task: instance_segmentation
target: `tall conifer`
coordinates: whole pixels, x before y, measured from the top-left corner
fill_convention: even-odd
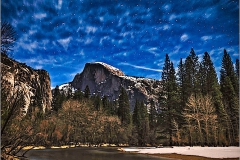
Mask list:
[[[188,99],[192,93],[194,96],[198,96],[196,95],[200,92],[199,71],[200,65],[198,60],[198,56],[195,53],[194,49],[192,48],[189,55],[186,59],[184,65],[185,71],[184,78],[185,80],[183,85],[185,90],[186,96]]]
[[[121,86],[121,91],[119,97],[119,102],[118,115],[122,123],[122,124],[126,124],[127,125],[131,123],[131,119],[130,108],[129,100],[126,90],[122,87]]]
[[[176,115],[176,108],[178,99],[177,94],[177,85],[176,81],[175,70],[173,66],[173,64],[170,60],[168,54],[166,54],[166,56],[162,74],[162,90],[160,93],[159,99],[162,121],[164,123],[162,123],[165,129],[165,133],[167,133],[169,140],[169,145],[172,145],[172,141],[173,133],[172,128],[173,130],[173,119]]]
[[[228,118],[227,119],[227,131],[226,135],[228,139],[230,145],[232,145],[238,143],[236,139],[239,139],[238,131],[239,125],[239,111],[238,104],[239,106],[238,93],[238,83],[236,73],[235,75],[233,64],[230,56],[225,49],[224,52],[220,74],[220,82],[221,90],[223,97],[222,102],[223,100],[224,109],[226,110]]]
[[[239,83],[239,59],[236,59],[235,68],[235,70],[237,77]]]

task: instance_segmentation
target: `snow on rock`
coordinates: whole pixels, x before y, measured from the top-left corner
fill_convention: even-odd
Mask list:
[[[75,93],[76,89],[70,84],[72,83],[65,83],[58,86],[58,87],[60,91],[61,92],[62,92],[66,95],[70,94],[68,93],[73,93],[71,94]],[[51,90],[53,91],[53,94],[55,89],[55,88]]]
[[[103,66],[111,72],[116,75],[120,76],[124,76],[124,74],[121,70],[110,65],[103,62],[93,62],[89,64],[99,64]]]
[[[67,88],[69,88],[70,84],[69,83],[65,83],[59,86],[60,91],[61,90]]]
[[[140,149],[135,149],[135,152],[141,153],[154,154],[171,154],[173,153],[185,155],[193,155],[205,157],[214,158],[236,158],[240,157],[240,147],[174,147],[172,148],[160,148],[148,149],[144,149],[138,148]],[[122,150],[127,152],[132,151],[131,148],[123,148]]]

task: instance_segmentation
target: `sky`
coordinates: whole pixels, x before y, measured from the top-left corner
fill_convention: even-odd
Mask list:
[[[127,75],[144,77],[157,79],[161,79],[161,72],[164,63],[165,55],[168,54],[176,69],[181,57],[185,59],[189,54],[192,47],[201,61],[204,51],[209,53],[218,73],[221,67],[221,62],[224,49],[229,53],[234,64],[239,55],[239,1],[229,0],[184,0],[180,1],[176,0],[100,0],[2,0],[1,9],[1,15],[2,21],[7,21],[13,26],[16,32],[17,39],[14,45],[13,51],[10,52],[13,58],[30,66],[35,69],[43,69],[48,71],[50,75],[52,88],[67,82],[71,82],[77,73],[81,73],[86,63],[100,61],[108,64],[120,69]]]

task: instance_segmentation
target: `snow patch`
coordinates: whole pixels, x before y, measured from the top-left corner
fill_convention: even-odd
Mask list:
[[[192,155],[205,157],[214,158],[236,158],[240,157],[240,147],[174,147],[172,148],[163,148],[145,149],[137,148],[136,147],[135,152],[142,153],[147,154],[145,153],[152,154],[171,154],[173,153],[185,155]],[[122,148],[122,150],[127,152],[132,151],[134,151],[130,148]]]
[[[119,69],[108,64],[101,62],[95,62],[96,64],[100,64],[115,71],[121,71]]]

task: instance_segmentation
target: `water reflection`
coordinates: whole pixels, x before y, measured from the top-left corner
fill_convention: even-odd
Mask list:
[[[133,154],[129,153],[124,153],[117,151],[117,148],[107,148],[103,147],[105,148],[80,148],[60,149],[53,149],[37,150],[33,150],[29,151],[26,155],[29,159],[30,160],[165,160],[162,158],[157,158],[146,155]]]

